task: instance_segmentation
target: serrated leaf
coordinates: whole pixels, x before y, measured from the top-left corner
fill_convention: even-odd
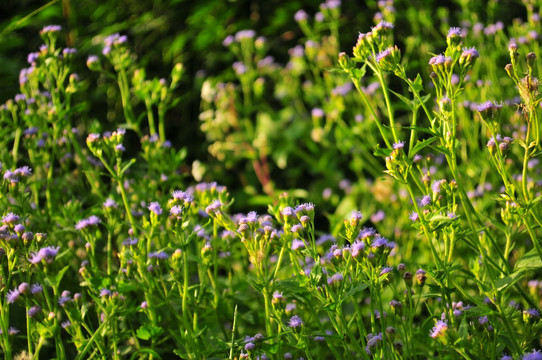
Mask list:
[[[161,327],[157,327],[149,325],[144,325],[140,327],[139,327],[136,333],[137,337],[143,340],[148,340],[152,338],[155,338],[159,336],[163,333],[163,329]]]
[[[357,294],[361,293],[361,292],[369,287],[369,285],[365,283],[362,283],[350,289],[343,299],[343,301]]]
[[[414,81],[412,81],[412,88],[419,93],[420,92],[423,90],[423,80],[420,74],[418,73]]]
[[[434,141],[437,139],[434,135],[433,137],[420,141],[418,139],[418,141],[414,147],[409,151],[409,157],[413,157],[413,155],[414,155],[424,148],[428,146]]]
[[[287,293],[291,293],[295,294],[300,293],[304,293],[305,291],[299,284],[297,280],[291,279],[288,279],[277,282],[276,287],[277,290],[282,291]]]
[[[523,255],[515,264],[515,272],[522,270],[526,271],[531,270],[536,270],[542,268],[542,261],[536,249],[532,249],[532,250]]]
[[[373,148],[373,152],[375,156],[383,157],[387,157],[390,156],[393,150],[392,149],[380,148],[379,144],[378,144]]]

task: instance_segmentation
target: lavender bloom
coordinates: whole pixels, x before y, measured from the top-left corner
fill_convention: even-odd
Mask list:
[[[117,204],[112,198],[108,198],[103,204],[104,207],[107,208],[116,208],[117,206]]]
[[[395,150],[399,149],[403,149],[405,144],[405,141],[398,141],[398,142],[393,144],[393,149]]]
[[[343,280],[343,276],[341,273],[337,273],[335,274],[329,278],[327,280],[328,285],[336,284],[337,283],[342,281]]]
[[[459,27],[451,27],[448,32],[447,37],[447,38],[462,37],[463,37],[462,29]]]
[[[308,19],[308,15],[303,9],[299,10],[295,13],[294,18],[296,22],[300,22],[305,21]]]
[[[31,318],[35,317],[37,314],[41,312],[42,308],[40,306],[34,305],[36,306],[33,306],[28,310],[27,315]]]
[[[523,313],[528,316],[530,317],[534,317],[536,318],[540,317],[540,313],[536,309],[532,308],[532,309],[525,310]]]
[[[159,203],[157,202],[151,202],[148,207],[148,210],[152,212],[153,213],[158,216],[162,214],[163,211],[162,210]]]
[[[105,288],[102,288],[100,292],[100,295],[98,296],[102,297],[111,296],[111,291]]]
[[[391,267],[383,267],[379,275],[380,276],[382,276],[391,272],[392,270],[393,272],[393,267],[389,266]]]
[[[184,202],[185,204],[192,203],[194,200],[193,196],[183,191],[179,190],[176,190],[172,192],[172,196],[175,200],[179,200]]]
[[[420,201],[420,206],[423,207],[424,207],[430,204],[431,202],[431,196],[429,195],[427,195],[423,197]]]
[[[303,325],[303,321],[302,320],[299,316],[295,315],[291,317],[289,321],[289,326],[294,329],[302,326]]]
[[[303,229],[302,225],[298,224],[294,225],[293,225],[290,230],[293,233],[297,233],[302,231]]]
[[[357,257],[362,253],[365,247],[365,243],[361,241],[358,240],[353,243],[351,249],[351,253],[352,257],[356,258]]]
[[[411,212],[409,216],[409,219],[413,222],[417,222],[415,221],[419,220],[419,216],[417,212]]]
[[[81,230],[87,227],[99,224],[101,221],[97,216],[93,215],[88,218],[80,220],[75,226],[76,230]]]
[[[155,258],[159,260],[164,260],[169,258],[169,256],[166,252],[162,251],[160,252],[151,252],[148,254],[148,258],[150,259]]]
[[[19,221],[20,217],[17,215],[13,213],[9,213],[2,217],[2,222],[4,225],[13,224]]]
[[[446,322],[441,320],[439,320],[435,325],[430,332],[430,336],[433,338],[436,338],[444,335],[448,328],[448,326]]]
[[[533,349],[532,353],[525,353],[521,359],[524,360],[542,360],[542,351],[540,350]]]
[[[20,293],[17,289],[14,289],[7,292],[6,297],[8,304],[10,304],[14,303],[18,299],[21,294]]]
[[[176,217],[180,217],[182,215],[183,209],[183,208],[177,205],[174,205],[170,210],[170,214],[176,216]]]
[[[12,326],[10,328],[9,326],[8,333],[10,335],[15,335],[20,332],[18,329]]]
[[[57,32],[61,31],[62,27],[59,25],[47,25],[39,32],[42,34],[44,34],[53,32]]]
[[[305,245],[303,241],[299,239],[294,239],[292,242],[291,250],[295,250],[305,248]]]
[[[31,294],[36,295],[42,293],[43,289],[41,284],[37,283],[31,285]]]
[[[324,110],[323,110],[320,108],[313,108],[311,112],[311,116],[317,118],[321,118],[325,115]]]
[[[71,322],[68,320],[67,320],[63,322],[62,321],[61,326],[64,330],[65,329],[70,326],[71,326]]]
[[[239,42],[240,42],[244,39],[250,39],[255,37],[255,35],[256,35],[254,30],[241,30],[235,34],[235,40]]]

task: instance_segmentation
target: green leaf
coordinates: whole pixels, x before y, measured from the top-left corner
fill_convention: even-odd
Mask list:
[[[418,140],[416,144],[409,152],[409,157],[412,157],[417,153],[424,148],[428,146],[434,141],[437,139],[434,135],[433,137],[420,141]]]
[[[378,144],[373,148],[373,152],[375,156],[382,157],[386,157],[390,156],[393,150],[391,149],[380,148],[379,144]]]
[[[363,283],[351,288],[348,292],[343,299],[343,301],[357,294],[361,293],[361,292],[369,287],[369,285],[365,283]]]
[[[516,282],[521,279],[524,272],[523,270],[519,271],[514,272],[509,276],[499,279],[495,282],[495,286],[498,291],[501,291],[512,285]]]
[[[515,265],[515,271],[526,270],[524,271],[532,270],[536,270],[542,268],[542,261],[536,249],[532,249],[532,250],[523,255],[523,257],[518,260]]]
[[[297,280],[293,279],[288,279],[277,282],[276,287],[277,290],[282,291],[287,293],[300,294],[301,294],[307,291],[306,290],[302,288],[299,284]]]
[[[163,333],[163,329],[159,327],[155,327],[150,325],[144,325],[137,329],[136,336],[139,338],[143,340],[149,340],[149,339],[157,337]]]
[[[418,73],[415,79],[412,83],[412,88],[419,93],[420,92],[423,90],[423,80],[420,75],[419,73]]]

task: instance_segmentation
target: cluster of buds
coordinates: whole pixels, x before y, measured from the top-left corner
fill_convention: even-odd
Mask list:
[[[514,139],[510,137],[504,137],[504,138],[499,134],[498,133],[495,137],[491,137],[488,141],[487,146],[489,150],[492,155],[495,154],[496,147],[498,146],[499,150],[503,156],[508,152],[510,145],[513,141]]]
[[[353,49],[354,59],[363,61],[367,60],[369,57],[374,56],[377,49],[384,49],[389,47],[389,35],[391,35],[394,27],[391,23],[384,21],[380,21],[369,33],[360,33],[357,42]],[[400,59],[400,53],[398,55]]]
[[[379,53],[375,58],[376,62],[386,71],[395,71],[400,62],[401,58],[401,53],[398,47],[396,45],[392,47],[389,47],[385,50]]]

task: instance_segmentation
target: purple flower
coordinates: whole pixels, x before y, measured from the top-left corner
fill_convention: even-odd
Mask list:
[[[107,297],[111,296],[111,291],[105,288],[102,288],[99,295],[100,297],[104,297],[108,296]]]
[[[300,22],[305,21],[308,19],[308,15],[303,9],[299,10],[295,13],[294,18],[296,22]]]
[[[108,198],[103,204],[104,207],[107,208],[116,208],[117,206],[117,204],[112,198]]]
[[[420,206],[423,207],[424,207],[430,204],[431,202],[431,196],[429,195],[427,195],[423,197],[420,201]]]
[[[342,281],[343,280],[343,276],[341,273],[337,273],[335,274],[329,278],[327,280],[328,285],[336,284],[337,283]]]
[[[413,222],[417,222],[415,221],[419,220],[419,216],[417,212],[411,212],[409,216],[409,219]]]
[[[2,217],[2,223],[5,225],[16,223],[20,218],[19,216],[13,213],[9,213]]]
[[[295,214],[295,212],[293,208],[288,206],[281,211],[281,214],[284,216],[294,216]]]
[[[311,112],[311,116],[315,118],[322,118],[325,114],[324,110],[323,110],[320,108],[313,108]]]
[[[463,37],[462,29],[459,27],[451,27],[448,32],[447,37],[447,38],[462,37]]]
[[[540,350],[533,349],[532,353],[525,353],[521,359],[524,360],[542,360],[542,351]]]
[[[166,252],[162,251],[158,252],[151,252],[148,254],[148,258],[151,259],[155,258],[156,259],[160,260],[164,260],[169,258],[169,256]]]
[[[97,216],[93,215],[88,218],[80,220],[75,226],[76,230],[81,230],[87,227],[99,224],[101,221]]]
[[[20,293],[17,289],[14,289],[7,292],[6,297],[8,304],[10,304],[14,303],[18,299],[21,294]]]
[[[289,326],[294,329],[299,327],[303,325],[303,321],[302,320],[299,316],[295,315],[291,317],[289,321]]]
[[[162,214],[162,210],[159,203],[157,202],[151,202],[148,207],[148,210],[152,212],[153,213],[158,216]]]
[[[435,325],[430,332],[430,336],[433,338],[436,338],[444,335],[448,328],[447,322],[439,320]]]
[[[392,270],[393,272],[393,267],[389,266],[390,267],[383,267],[379,275],[380,276],[382,276],[391,272]]]
[[[254,30],[241,30],[235,34],[235,40],[239,42],[240,42],[244,39],[250,39],[255,37],[255,35],[256,35]]]
[[[365,243],[361,241],[358,240],[354,242],[351,247],[351,253],[352,257],[356,258],[357,257],[362,253],[365,247]]]
[[[531,317],[536,317],[536,318],[540,317],[540,313],[536,309],[532,308],[532,309],[525,310],[523,313],[528,316]]]
[[[292,242],[291,250],[295,250],[305,248],[305,245],[303,241],[299,239],[294,239]]]
[[[70,326],[71,326],[71,322],[68,320],[67,320],[63,322],[62,321],[61,326],[64,330],[65,329]]]
[[[180,200],[184,202],[185,204],[193,202],[193,196],[183,191],[179,190],[176,190],[172,192],[172,197],[176,200]]]
[[[41,284],[37,283],[31,285],[31,289],[30,290],[33,295],[36,295],[42,293],[43,289]]]
[[[170,210],[170,214],[176,216],[176,217],[180,217],[182,215],[183,209],[183,208],[177,205],[174,205]]]
[[[32,318],[36,316],[40,311],[41,313],[42,308],[39,306],[35,305],[30,308],[27,313],[30,318]]]

